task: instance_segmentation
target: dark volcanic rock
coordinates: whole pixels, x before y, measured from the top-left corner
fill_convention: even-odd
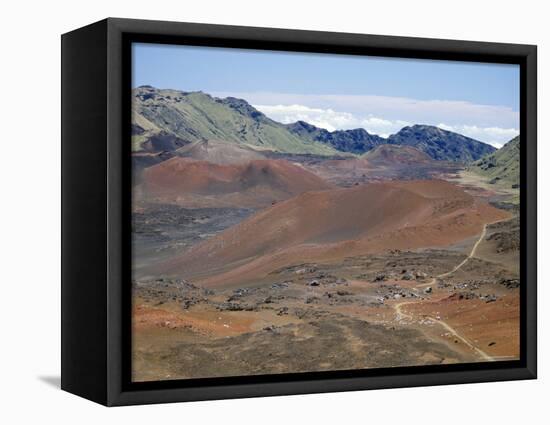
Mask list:
[[[142,147],[147,151],[155,153],[162,152],[172,152],[192,142],[184,140],[174,135],[164,131],[151,135],[147,141],[142,144]]]
[[[509,289],[511,289],[518,288],[520,285],[520,280],[518,279],[512,279],[502,278],[499,283]]]
[[[366,130],[361,128],[349,130],[339,130],[332,132],[315,126],[303,121],[297,121],[296,123],[288,124],[287,127],[291,132],[299,136],[330,145],[340,151],[361,154],[366,152],[381,144],[385,143],[385,139],[379,136],[370,134]]]
[[[424,152],[434,159],[441,160],[464,162],[469,162],[478,159],[487,154],[494,152],[496,149],[489,145],[456,133],[444,130],[434,126],[422,125],[415,125],[404,128],[397,133],[389,137],[386,143],[400,145],[405,145],[412,146]]]
[[[217,102],[228,106],[241,114],[249,117],[255,119],[267,119],[264,114],[259,111],[243,99],[232,97],[228,97],[223,99],[216,99]]]
[[[143,134],[145,130],[140,126],[134,123],[132,123],[131,128],[131,134],[134,135],[138,135]]]
[[[349,130],[339,130],[331,132],[302,121],[286,125],[291,132],[301,137],[327,144],[340,151],[362,154],[384,144],[411,146],[425,153],[435,160],[441,160],[463,162],[468,162],[476,160],[487,154],[494,152],[495,148],[487,144],[456,133],[444,130],[434,126],[422,125],[416,125],[405,127],[397,133],[386,139],[377,135],[373,135],[361,128]]]

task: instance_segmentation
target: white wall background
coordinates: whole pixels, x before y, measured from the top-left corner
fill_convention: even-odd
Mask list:
[[[471,424],[480,423],[516,424],[545,422],[550,387],[546,359],[549,355],[548,318],[550,313],[548,284],[550,251],[544,242],[550,239],[549,226],[544,219],[550,213],[547,186],[550,176],[545,159],[550,160],[550,145],[547,121],[550,109],[546,78],[550,73],[548,15],[543,1],[469,0],[446,2],[435,0],[395,1],[389,0],[369,1],[334,0],[330,2],[289,0],[263,1],[228,0],[150,1],[135,0],[113,1],[21,1],[3,2],[1,6],[0,125],[1,236],[0,350],[0,421],[7,424],[41,422],[78,423],[83,424],[183,422],[187,424],[204,423],[326,424],[331,423]],[[60,366],[60,34],[109,16],[334,31],[538,44],[539,48],[539,225],[539,381],[484,384],[208,402],[107,409],[57,389]]]

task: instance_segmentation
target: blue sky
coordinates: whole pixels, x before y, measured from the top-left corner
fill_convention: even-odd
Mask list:
[[[221,97],[232,95],[243,98],[274,119],[285,123],[302,119],[330,130],[363,127],[370,132],[387,136],[406,125],[417,123],[430,124],[456,131],[498,146],[515,136],[519,127],[519,66],[509,65],[382,58],[321,54],[276,52],[185,46],[146,44],[133,45],[133,86],[145,85],[189,91],[199,90]]]

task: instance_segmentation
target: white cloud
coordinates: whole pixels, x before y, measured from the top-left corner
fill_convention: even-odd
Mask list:
[[[411,123],[399,120],[389,120],[373,116],[360,117],[348,112],[337,111],[330,109],[313,108],[303,105],[294,104],[292,105],[252,105],[257,109],[276,121],[288,124],[301,120],[330,131],[345,129],[365,128],[370,134],[376,134],[386,137],[398,131]]]
[[[485,128],[469,125],[451,126],[441,123],[437,126],[446,130],[455,132],[484,142],[490,144],[495,147],[499,148],[519,134],[519,129],[511,128],[487,127]]]
[[[337,129],[351,128],[356,125],[355,118],[351,113],[341,112],[337,112],[331,109],[312,108],[302,105],[294,104],[292,105],[252,105],[257,109],[276,121],[287,124],[299,121],[305,121],[318,127],[333,131]]]
[[[267,105],[271,106],[282,105],[300,105],[312,109],[331,111],[335,114],[347,113],[358,119],[365,119],[369,117],[374,117],[393,122],[401,121],[411,123],[436,125],[442,123],[451,126],[473,126],[481,128],[493,128],[508,129],[519,128],[519,112],[509,107],[494,105],[485,105],[456,100],[424,100],[400,97],[365,95],[312,95],[285,93],[271,93],[243,92],[239,93],[219,92],[213,94],[222,97],[233,96],[245,99],[253,105]]]
[[[360,127],[365,128],[369,133],[373,134],[377,134],[383,137],[387,137],[392,134],[396,133],[404,127],[412,125],[413,123],[401,120],[389,120],[372,116],[369,116],[361,121]]]
[[[519,112],[509,107],[494,105],[484,105],[454,100],[422,100],[409,98],[367,95],[313,95],[285,93],[240,93],[218,92],[213,95],[221,97],[232,96],[245,99],[274,120],[285,123],[289,123],[302,120],[331,131],[338,129],[364,128],[370,133],[385,137],[398,131],[405,126],[415,124],[435,125],[499,147],[519,134]]]
[[[348,112],[336,111],[332,109],[313,108],[303,105],[294,104],[290,105],[252,105],[256,108],[274,120],[287,124],[301,120],[322,128],[332,131],[339,129],[365,128],[369,133],[386,137],[397,132],[406,126],[414,124],[410,122],[401,120],[393,120],[372,116],[361,117]],[[490,144],[498,148],[519,134],[518,128],[483,127],[463,124],[451,125],[444,123],[431,123],[443,129],[461,134]]]

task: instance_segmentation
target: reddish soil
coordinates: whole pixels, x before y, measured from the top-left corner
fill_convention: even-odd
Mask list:
[[[153,273],[159,272],[197,279],[204,285],[213,286],[242,282],[264,276],[275,269],[293,263],[298,257],[302,261],[331,261],[353,255],[359,255],[391,249],[410,249],[428,247],[446,246],[480,233],[484,224],[508,217],[507,213],[477,201],[458,187],[445,181],[428,180],[424,181],[399,181],[369,184],[346,189],[338,189],[306,193],[262,211],[214,237],[194,247],[184,254],[159,265]]]
[[[141,331],[158,328],[175,329],[188,329],[196,333],[219,337],[234,335],[251,331],[252,325],[256,320],[251,314],[247,315],[212,311],[194,311],[193,314],[181,310],[177,304],[172,303],[162,307],[148,305],[137,299],[133,311],[133,326],[135,331]]]
[[[332,187],[316,175],[300,166],[284,160],[255,160],[242,164],[219,164],[179,157],[175,157],[148,168],[143,172],[142,196],[146,199],[169,203],[175,203],[192,207],[215,206],[258,207],[289,198],[307,191],[328,189]]]
[[[510,294],[503,295],[494,302],[488,303],[482,300],[476,299],[466,300],[461,298],[456,294],[426,303],[411,304],[404,307],[404,311],[417,317],[426,316],[439,318],[451,326],[459,333],[485,352],[497,359],[501,356],[513,358],[519,357],[519,295],[517,291]]]

